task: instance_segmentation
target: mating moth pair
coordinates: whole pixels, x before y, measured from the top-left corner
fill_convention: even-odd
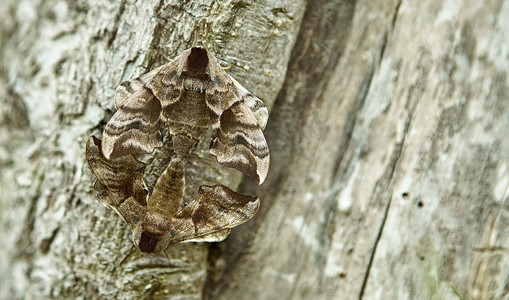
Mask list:
[[[157,252],[165,250],[170,243],[197,241],[220,241],[226,238],[232,228],[249,220],[258,211],[259,201],[257,197],[240,194],[221,184],[200,187],[196,198],[187,205],[181,208],[185,185],[184,178],[186,161],[190,152],[212,124],[212,138],[209,152],[215,156],[220,164],[238,169],[260,184],[265,180],[269,166],[269,150],[263,133],[268,117],[268,111],[262,101],[251,94],[225,71],[210,52],[200,47],[192,47],[169,63],[139,77],[122,83],[117,89],[115,95],[115,104],[117,111],[106,125],[103,132],[102,141],[93,136],[87,141],[86,150],[87,161],[96,178],[94,192],[103,205],[116,211],[119,216],[130,225],[133,231],[133,242],[142,252]],[[143,180],[145,164],[134,157],[135,153],[151,153],[155,148],[163,145],[163,126],[169,129],[174,151],[169,163],[150,193]]]

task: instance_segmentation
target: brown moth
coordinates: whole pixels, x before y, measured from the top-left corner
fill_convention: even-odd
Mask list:
[[[213,130],[210,151],[220,164],[238,169],[260,184],[265,180],[269,167],[269,150],[263,133],[268,117],[268,111],[262,101],[251,94],[225,71],[210,52],[200,47],[193,47],[185,51],[171,62],[137,78],[122,83],[117,89],[115,97],[116,112],[107,124],[103,133],[102,152],[106,158],[110,159],[133,153],[150,153],[157,147],[162,147],[162,126],[168,126],[177,157],[183,160],[197,142],[206,132],[211,123]]]
[[[137,78],[122,83],[116,90],[115,99],[116,112],[104,128],[102,142],[92,136],[87,143],[87,157],[90,167],[97,178],[94,188],[95,194],[106,207],[114,209],[133,229],[133,241],[142,252],[155,252],[165,250],[169,243],[196,241],[220,241],[227,237],[231,228],[249,220],[257,211],[259,204],[258,198],[237,193],[224,185],[201,186],[197,198],[186,206],[181,208],[185,184],[185,163],[190,152],[212,124],[213,133],[209,151],[221,164],[238,169],[260,184],[265,180],[269,166],[269,151],[262,131],[267,123],[268,111],[262,101],[252,95],[234,79],[227,74],[210,52],[200,47],[194,47],[185,51],[173,61]],[[143,176],[145,165],[134,157],[134,153],[149,153],[162,146],[163,126],[167,126],[171,136],[174,152],[169,164],[157,180],[151,195],[143,187]]]
[[[245,222],[255,215],[259,207],[259,198],[241,194],[219,184],[214,186],[201,186],[196,199],[180,209],[180,202],[182,197],[184,164],[181,160],[174,157],[158,180],[153,194],[149,196],[147,191],[143,187],[142,177],[145,169],[145,164],[139,161],[131,154],[109,159],[105,158],[101,151],[101,141],[93,136],[88,139],[86,147],[86,155],[90,168],[97,178],[94,187],[95,194],[106,207],[114,209],[121,218],[129,224],[133,231],[132,238],[135,245],[143,252],[159,252],[165,250],[170,243],[189,242],[221,241],[229,235],[230,229]],[[162,205],[157,200],[164,193],[168,204]]]

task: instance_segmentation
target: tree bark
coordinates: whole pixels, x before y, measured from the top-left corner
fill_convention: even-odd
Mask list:
[[[4,99],[0,108],[0,241],[0,298],[229,299],[504,299],[509,297],[509,137],[509,76],[509,4],[502,0],[481,2],[469,0],[444,2],[362,1],[140,1],[7,1],[0,9],[0,97]],[[128,226],[113,212],[105,209],[91,193],[93,178],[84,158],[85,140],[94,133],[98,137],[114,110],[113,92],[120,83],[165,63],[192,45],[196,25],[209,22],[211,31],[198,37],[225,67],[234,64],[228,72],[265,103],[271,111],[266,133],[272,160],[267,181],[259,187],[235,171],[219,166],[208,153],[206,137],[194,151],[186,172],[189,192],[200,185],[219,182],[241,192],[261,197],[261,210],[252,220],[234,229],[225,243],[170,245],[166,255],[143,255],[133,247]]]

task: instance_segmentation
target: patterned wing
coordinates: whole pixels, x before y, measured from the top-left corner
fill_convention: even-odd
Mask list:
[[[103,133],[103,154],[108,159],[128,154],[141,153],[151,153],[155,147],[162,147],[161,111],[164,107],[175,102],[180,98],[181,90],[181,85],[178,81],[177,71],[180,61],[180,56],[173,61],[137,78],[123,82],[116,90],[115,101],[117,111],[107,124]]]
[[[121,108],[134,93],[143,88],[151,81],[152,81],[157,74],[162,70],[164,66],[161,66],[147,73],[142,75],[139,77],[122,82],[117,88],[115,92],[115,106],[117,109]]]
[[[140,88],[128,97],[109,121],[106,125],[103,134],[102,151],[107,160],[129,154],[140,153],[149,153],[153,151],[155,147],[162,147],[162,133],[160,116],[161,110],[161,105],[159,101],[148,88]]]
[[[244,87],[236,80],[233,77],[229,76],[233,82],[239,93],[239,97],[242,99],[245,104],[251,111],[257,120],[258,126],[261,130],[265,129],[268,119],[268,110],[264,103],[258,98],[254,96]]]
[[[145,164],[137,160],[131,155],[124,156],[107,161],[100,151],[101,145],[101,140],[93,136],[87,140],[86,149],[86,157],[90,168],[96,177],[96,181],[94,185],[94,192],[103,205],[110,209],[114,209],[121,218],[126,220],[124,215],[118,209],[121,204],[127,199],[131,197],[143,205],[145,204],[146,193],[142,186],[141,181],[145,168]]]
[[[253,96],[235,80],[224,72],[222,76],[217,76],[216,84],[206,96],[207,104],[210,110],[213,130],[210,148],[210,153],[215,156],[220,164],[238,169],[250,177],[259,184],[263,183],[268,173],[270,157],[268,146],[262,131],[267,123],[268,112],[262,101]]]
[[[255,215],[259,207],[259,199],[253,196],[245,195],[236,192],[223,185],[216,185],[214,186],[201,186],[197,198],[182,209],[171,219],[169,232],[173,232],[171,238],[172,242],[188,242],[197,239],[201,241],[205,238],[211,238],[215,233],[215,240],[221,240],[227,237],[226,231],[247,221]]]

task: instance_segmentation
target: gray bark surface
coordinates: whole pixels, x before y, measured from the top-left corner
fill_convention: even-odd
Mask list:
[[[509,297],[509,76],[509,3],[505,1],[287,1],[52,1],[6,0],[0,8],[0,233],[0,299],[141,299],[505,299]],[[114,111],[113,92],[120,83],[163,64],[191,45],[197,24],[204,21],[210,24],[209,36],[199,36],[224,67],[234,64],[228,72],[267,104],[271,112],[265,133],[271,152],[271,167],[265,184],[257,186],[238,172],[218,165],[208,154],[208,142],[204,138],[191,157],[186,179],[192,191],[199,185],[218,182],[261,198],[261,209],[253,219],[235,229],[225,242],[214,244],[182,244],[169,246],[167,254],[143,255],[133,247],[128,226],[113,212],[105,209],[92,194],[93,177],[84,159],[85,140],[94,133],[97,137]]]

